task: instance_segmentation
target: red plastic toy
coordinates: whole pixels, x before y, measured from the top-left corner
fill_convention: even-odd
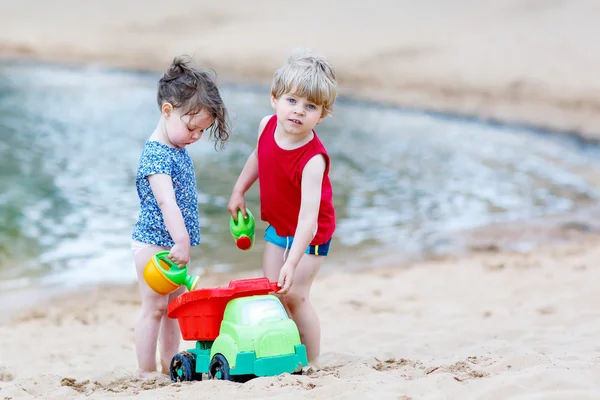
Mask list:
[[[250,279],[232,280],[227,287],[200,289],[184,293],[173,300],[168,307],[168,317],[177,319],[180,327],[183,340],[208,341],[214,341],[219,334],[221,323],[227,303],[234,298],[258,295],[263,295],[280,290],[276,282],[270,282],[267,277]]]

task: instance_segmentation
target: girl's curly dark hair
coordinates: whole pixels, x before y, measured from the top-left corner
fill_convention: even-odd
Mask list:
[[[221,97],[219,89],[216,84],[214,72],[197,66],[189,55],[181,55],[174,58],[173,62],[160,78],[158,85],[157,101],[160,108],[166,102],[170,103],[174,108],[182,108],[182,115],[194,115],[204,110],[212,116],[215,122],[208,130],[211,138],[215,141],[215,150],[218,146],[222,149],[230,135],[231,129],[227,110]]]

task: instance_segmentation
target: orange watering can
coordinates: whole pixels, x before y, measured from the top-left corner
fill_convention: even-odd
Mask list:
[[[181,285],[185,285],[190,292],[196,287],[200,277],[196,275],[188,275],[188,271],[187,266],[180,267],[166,257],[170,251],[163,251],[155,254],[148,262],[143,273],[144,278],[149,287],[159,294],[164,295],[169,294],[178,289]]]

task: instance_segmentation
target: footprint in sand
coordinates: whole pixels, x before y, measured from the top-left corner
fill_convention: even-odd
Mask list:
[[[7,367],[1,366],[0,367],[0,382],[9,382],[13,380],[15,378],[14,377],[9,371]]]

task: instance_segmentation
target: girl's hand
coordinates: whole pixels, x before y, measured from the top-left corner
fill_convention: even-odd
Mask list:
[[[177,243],[171,248],[170,252],[166,257],[176,264],[181,268],[185,267],[189,263],[190,255],[190,246],[189,242],[187,243]]]
[[[247,215],[245,200],[243,195],[237,192],[233,192],[230,198],[227,208],[230,214],[231,214],[235,221],[237,221],[238,210],[241,210],[245,219]]]

